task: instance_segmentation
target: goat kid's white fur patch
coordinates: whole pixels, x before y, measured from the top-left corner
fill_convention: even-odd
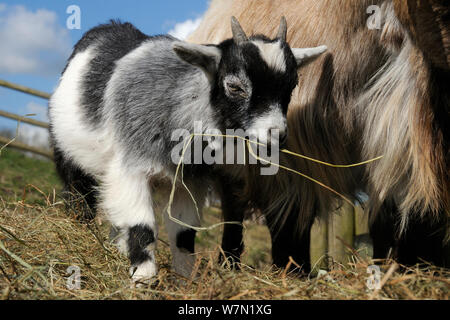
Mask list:
[[[286,70],[285,56],[279,41],[272,43],[267,43],[259,40],[255,40],[251,42],[258,47],[261,56],[268,66],[276,71],[285,72]]]
[[[124,227],[130,227],[141,224],[150,226],[156,233],[155,219],[153,210],[151,194],[148,182],[148,177],[146,171],[124,169],[122,165],[122,159],[116,155],[109,164],[105,174],[102,178],[100,190],[101,206],[108,214],[110,220],[115,226]]]
[[[280,107],[275,105],[276,106],[271,107],[269,111],[256,118],[248,130],[248,132],[257,138],[259,142],[267,144],[272,143],[278,144],[278,141],[268,141],[269,135],[274,134],[273,130],[278,130],[279,137],[283,135],[286,131],[287,125],[286,117],[282,113]]]
[[[158,273],[158,268],[155,262],[155,256],[154,252],[149,253],[149,254],[151,258],[136,266],[132,266],[129,271],[133,281],[135,282],[142,281],[150,280],[153,277]]]
[[[76,159],[77,163],[86,171],[95,174],[102,174],[104,169],[104,165],[109,157],[113,143],[110,134],[103,129],[94,129],[87,125],[83,116],[84,112],[81,105],[80,85],[90,62],[95,56],[95,48],[89,48],[82,52],[77,54],[70,62],[56,89],[49,102],[51,106],[49,115],[53,124],[58,124],[53,126],[54,134],[58,144],[65,146],[64,151],[69,158]]]

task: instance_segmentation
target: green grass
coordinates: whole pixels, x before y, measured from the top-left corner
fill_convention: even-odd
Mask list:
[[[61,184],[55,169],[54,163],[50,161],[41,159],[28,157],[22,153],[11,149],[7,148],[2,150],[0,157],[0,196],[5,200],[13,200],[26,199],[29,203],[45,204],[45,199],[43,199],[41,192],[47,195],[53,195],[54,189],[56,194],[61,188]]]

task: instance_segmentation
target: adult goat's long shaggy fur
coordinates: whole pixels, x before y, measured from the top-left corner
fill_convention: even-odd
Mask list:
[[[344,169],[332,168],[287,156],[280,160],[291,167],[311,175],[339,192],[356,199],[360,190],[367,192],[370,198],[369,206],[372,221],[385,203],[394,203],[398,213],[395,218],[397,234],[407,231],[409,219],[431,219],[438,222],[447,234],[450,209],[450,177],[449,130],[446,124],[450,118],[450,93],[448,89],[450,65],[450,38],[449,9],[436,0],[411,1],[403,0],[358,0],[338,1],[332,0],[236,1],[214,0],[201,23],[189,40],[197,43],[216,42],[230,36],[226,21],[233,14],[250,33],[275,34],[280,16],[285,15],[289,26],[287,40],[294,47],[316,46],[324,43],[329,49],[328,54],[301,70],[299,85],[294,92],[288,115],[288,149],[332,163],[341,164],[353,163],[383,155],[382,159],[362,168]],[[249,176],[248,188],[253,201],[268,213],[272,210],[282,221],[293,207],[298,211],[298,224],[300,228],[308,224],[319,212],[329,212],[334,195],[316,184],[286,172],[281,172],[274,177]],[[370,5],[377,5],[379,10],[371,12],[381,19],[380,29],[369,29],[366,22],[370,15],[367,10]]]

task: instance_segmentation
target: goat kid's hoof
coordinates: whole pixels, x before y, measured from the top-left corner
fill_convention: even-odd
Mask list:
[[[150,284],[154,279],[153,279],[157,274],[158,270],[156,264],[152,261],[146,261],[136,266],[131,266],[130,269],[130,274],[133,282],[137,286],[141,286],[146,284]]]

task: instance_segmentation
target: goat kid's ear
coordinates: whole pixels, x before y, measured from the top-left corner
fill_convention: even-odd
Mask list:
[[[323,46],[321,46],[310,48],[293,48],[291,49],[294,56],[296,60],[298,68],[299,67],[304,66],[309,63],[313,61],[317,58],[328,49],[327,48],[324,44]]]
[[[218,67],[221,57],[221,51],[215,46],[208,46],[178,41],[173,43],[173,49],[180,59],[184,60],[188,63],[198,67],[202,69],[210,80],[214,76],[218,69]]]

